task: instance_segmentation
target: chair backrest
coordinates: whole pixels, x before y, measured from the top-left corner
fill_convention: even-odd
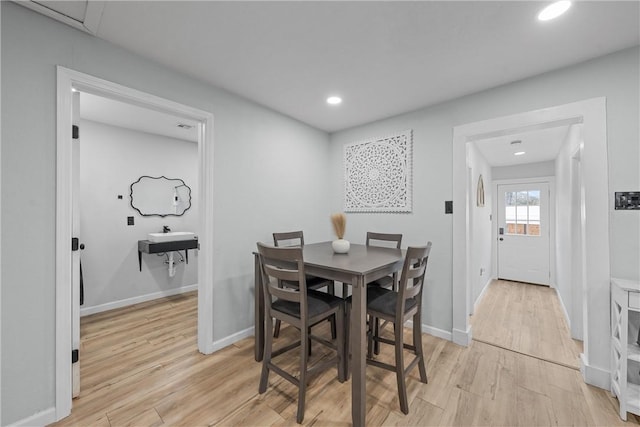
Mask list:
[[[397,249],[400,249],[402,238],[402,234],[376,233],[378,232],[367,232],[366,241],[366,246],[379,246],[394,247],[393,243]]]
[[[432,243],[428,242],[426,246],[414,247],[408,247],[399,283],[398,294],[399,292],[397,313],[403,313],[407,300],[415,298],[419,310],[422,303],[422,293],[424,286],[424,280],[427,264]]]
[[[304,242],[303,231],[293,231],[291,232],[287,232],[273,233],[274,246],[278,247],[283,246],[304,246]]]
[[[301,247],[274,247],[258,242],[257,244],[262,274],[262,281],[265,298],[265,307],[270,307],[274,297],[280,299],[301,304],[300,312],[302,317],[306,316],[307,311],[306,296],[306,278],[304,270],[303,252]],[[295,289],[277,286],[280,281],[297,282],[299,287]]]

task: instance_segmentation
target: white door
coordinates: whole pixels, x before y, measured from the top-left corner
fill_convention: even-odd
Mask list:
[[[72,122],[73,126],[72,149],[72,169],[71,173],[72,181],[72,254],[72,290],[71,294],[72,300],[71,306],[72,310],[72,350],[72,395],[74,398],[79,396],[80,392],[80,363],[79,359],[80,341],[80,277],[81,273],[80,260],[80,251],[84,246],[79,242],[80,224],[80,211],[79,207],[80,183],[80,141],[79,136],[80,96],[80,92],[73,92],[72,99]]]
[[[550,284],[550,252],[549,245],[550,241],[549,218],[549,184],[544,182],[498,185],[498,278],[502,279],[546,285]]]

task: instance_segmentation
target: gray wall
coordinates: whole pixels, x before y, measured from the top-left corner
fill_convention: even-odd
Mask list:
[[[54,406],[55,261],[56,95],[56,65],[60,65],[210,112],[214,113],[214,255],[214,338],[218,340],[253,325],[253,252],[257,240],[269,241],[274,230],[304,229],[308,241],[327,240],[331,237],[326,166],[329,162],[329,139],[327,134],[228,93],[197,81],[10,2],[1,2],[2,14],[2,91],[2,192],[1,234],[2,256],[2,425],[7,425]]]
[[[492,215],[494,203],[492,179],[492,169],[484,157],[474,144],[469,145],[469,163],[471,170],[470,195],[470,239],[471,291],[470,308],[472,308],[485,288],[490,282],[493,276],[492,265]],[[477,206],[477,187],[480,175],[483,176],[485,199],[485,206]]]
[[[571,159],[582,142],[582,124],[574,124],[570,128],[555,162],[556,193],[556,286],[559,296],[569,318],[569,324],[573,338],[583,340],[583,314],[581,261],[580,198],[579,192],[580,184],[579,175],[576,171],[577,162]]]
[[[113,308],[116,303],[139,302],[141,297],[167,293],[180,287],[197,284],[198,251],[190,251],[189,264],[183,263],[177,264],[175,277],[169,277],[165,256],[143,255],[142,271],[139,271],[137,241],[147,239],[147,233],[162,231],[165,224],[175,231],[191,231],[198,234],[198,147],[196,143],[132,130],[83,119],[80,124],[80,238],[86,247],[81,253],[84,283],[84,304],[81,308],[81,313]],[[144,175],[157,177],[162,176],[182,179],[191,189],[191,207],[181,216],[143,216],[131,206],[130,185]],[[171,192],[166,199],[167,213],[171,205]],[[127,225],[127,216],[134,217],[134,226]]]
[[[640,157],[639,130],[639,49],[635,47],[577,65],[384,120],[332,134],[332,149],[333,189],[330,203],[334,210],[340,209],[344,192],[342,184],[342,157],[344,144],[413,128],[414,156],[413,194],[414,208],[412,214],[348,215],[347,238],[356,241],[362,240],[365,231],[379,229],[401,232],[406,236],[402,243],[415,244],[431,239],[434,245],[430,257],[423,318],[425,324],[448,331],[452,329],[452,215],[444,215],[444,200],[452,200],[452,129],[456,126],[483,120],[604,96],[607,100],[607,123],[610,201],[611,259],[611,275],[638,280],[640,276],[638,261],[640,257],[640,215],[634,211],[625,212],[613,211],[613,191],[640,190],[640,174],[637,164]],[[602,320],[608,322],[606,314]]]

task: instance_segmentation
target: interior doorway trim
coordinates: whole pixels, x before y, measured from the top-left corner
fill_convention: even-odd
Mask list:
[[[472,274],[470,270],[470,220],[469,191],[476,191],[467,185],[468,143],[483,135],[508,132],[521,128],[532,127],[559,121],[583,122],[583,155],[582,160],[585,197],[585,210],[587,217],[585,224],[584,243],[585,275],[582,279],[585,286],[586,309],[584,315],[584,352],[581,356],[581,371],[586,382],[607,389],[609,380],[609,347],[600,344],[609,341],[609,291],[610,271],[609,248],[609,213],[606,114],[606,98],[600,97],[553,107],[456,126],[453,130],[453,200],[454,204],[453,221],[453,325],[452,335],[455,343],[468,346],[472,338],[472,330],[468,320],[470,286]]]
[[[63,67],[57,66],[57,114],[56,195],[56,276],[55,373],[55,395],[56,421],[70,415],[72,402],[71,359],[72,340],[71,333],[72,310],[71,281],[72,274],[71,251],[72,230],[71,225],[72,201],[71,150],[72,128],[72,89],[87,92],[170,114],[199,122],[198,149],[199,224],[200,248],[198,268],[198,348],[200,352],[208,354],[214,351],[213,332],[213,287],[214,275],[212,258],[213,254],[213,169],[214,165],[213,114]]]

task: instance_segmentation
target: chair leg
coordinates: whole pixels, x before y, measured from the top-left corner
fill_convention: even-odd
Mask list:
[[[342,289],[342,298],[345,299],[347,298],[348,294],[348,284],[344,283],[343,282]]]
[[[370,315],[369,320],[369,324],[367,330],[367,358],[372,359],[373,357],[374,335],[373,325],[375,325],[378,319]]]
[[[338,373],[338,378],[340,382],[346,381],[346,362],[345,349],[346,345],[345,338],[345,328],[344,319],[345,321],[344,303],[343,305],[335,316],[337,321],[337,335],[336,344],[338,359],[337,365]]]
[[[345,375],[345,380],[348,380],[350,377],[351,359],[350,361],[351,355],[350,337],[351,335],[351,305],[346,303],[345,312],[345,338],[344,342],[345,346],[345,357],[344,361]]]
[[[259,386],[259,393],[261,394],[265,392],[268,384],[269,369],[269,365],[271,362],[273,339],[272,335],[270,333],[265,335],[265,339],[263,359],[263,363],[260,381]],[[268,313],[265,317],[265,329],[270,331],[273,325],[273,319]]]
[[[279,336],[281,324],[281,321],[278,319],[276,319],[275,324],[273,335],[274,338],[278,338]]]
[[[406,385],[406,380],[404,374],[403,344],[403,327],[399,325],[395,330],[395,366],[399,398],[401,411],[405,414],[409,413]]]
[[[337,338],[336,319],[336,315],[334,315],[330,317],[329,320],[331,327],[331,335],[332,339],[336,339]]]
[[[422,344],[421,323],[421,317],[418,312],[413,318],[413,344],[416,350],[416,354],[419,359],[418,364],[420,375],[421,382],[428,383],[425,364],[423,348]]]
[[[380,333],[380,319],[378,318],[377,317],[374,326],[374,337],[379,337]],[[380,342],[376,340],[374,340],[374,354],[379,355],[380,351]]]
[[[309,328],[302,327],[301,330],[301,340],[300,359],[299,390],[297,414],[296,419],[298,424],[302,423],[304,416],[305,400],[307,380],[307,371],[308,349],[308,332]]]

